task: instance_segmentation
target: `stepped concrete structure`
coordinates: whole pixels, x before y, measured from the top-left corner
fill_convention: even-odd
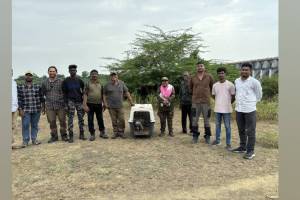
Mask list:
[[[279,58],[277,57],[268,57],[270,58],[265,58],[259,59],[249,60],[234,62],[229,62],[226,64],[234,64],[238,69],[240,68],[242,64],[247,62],[252,64],[253,68],[252,76],[258,79],[260,79],[264,77],[270,77],[274,75],[278,74],[279,70]]]

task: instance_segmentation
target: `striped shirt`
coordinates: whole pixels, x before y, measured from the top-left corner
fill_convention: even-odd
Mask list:
[[[40,112],[41,110],[41,105],[44,101],[44,98],[42,94],[41,88],[39,85],[33,84],[30,88],[28,85],[24,84],[23,85],[19,85],[17,88],[18,94],[18,100],[19,108],[20,108],[25,112],[31,113]]]

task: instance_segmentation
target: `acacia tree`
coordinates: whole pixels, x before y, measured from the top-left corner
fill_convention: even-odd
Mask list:
[[[194,66],[195,62],[199,59],[198,55],[202,47],[200,33],[193,33],[191,29],[192,28],[176,30],[165,32],[157,26],[146,26],[152,30],[148,31],[141,31],[136,34],[136,38],[132,44],[131,50],[126,51],[127,57],[122,60],[114,60],[117,61],[108,66],[109,70],[118,71],[123,80],[127,82],[129,89],[137,88],[140,84],[149,85],[155,85],[159,83],[162,76],[168,76],[170,80],[175,81],[185,71],[190,71]]]
[[[158,27],[154,26],[145,26],[151,30],[149,31],[139,31],[136,35],[136,39],[131,44],[131,49],[125,52],[127,58],[121,60],[110,58],[105,58],[114,60],[114,62],[106,67],[111,71],[117,71],[120,75],[122,80],[126,81],[126,83],[131,90],[134,91],[142,85],[156,86],[161,82],[160,80],[162,76],[167,76],[172,84],[177,88],[180,82],[180,77],[184,71],[195,72],[195,64],[201,59],[207,67],[211,66],[214,71],[218,65],[216,64],[210,64],[210,62],[201,58],[200,53],[204,52],[205,47],[202,43],[201,33],[194,33],[191,28],[168,31],[164,31]]]

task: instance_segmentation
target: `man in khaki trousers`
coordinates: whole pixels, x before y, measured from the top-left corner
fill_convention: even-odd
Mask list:
[[[131,106],[135,106],[134,105],[127,87],[124,82],[118,79],[118,76],[116,72],[112,72],[110,75],[110,81],[105,85],[104,90],[103,100],[104,102],[104,110],[106,107],[109,111],[110,116],[112,121],[113,133],[112,139],[116,139],[118,137],[125,138],[124,129],[125,131],[125,122],[123,106],[123,101],[124,95],[126,95]]]

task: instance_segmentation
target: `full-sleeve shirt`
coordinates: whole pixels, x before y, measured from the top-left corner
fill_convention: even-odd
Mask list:
[[[74,102],[77,102],[82,103],[83,101],[84,83],[80,78],[76,77],[74,78],[68,77],[63,81],[62,88],[64,95],[65,102],[68,102],[66,101],[70,100]]]
[[[41,88],[39,85],[33,84],[30,86],[26,84],[24,84],[17,87],[18,93],[18,100],[19,108],[21,108],[24,112],[33,113],[40,112],[41,110],[41,104],[45,101],[42,93]]]
[[[18,99],[17,86],[16,81],[12,79],[12,106],[11,108],[12,112],[16,112],[18,108]]]
[[[56,110],[64,108],[65,103],[64,101],[64,97],[62,89],[62,80],[57,78],[55,78],[52,82],[52,80],[48,78],[42,84],[42,92],[43,94],[46,98],[46,108],[49,110]]]
[[[250,76],[245,80],[241,80],[243,79],[239,78],[235,80],[236,94],[236,105],[235,110],[238,112],[248,113],[252,112],[256,110],[256,104],[261,100],[262,96],[262,88],[260,82],[256,79]]]

